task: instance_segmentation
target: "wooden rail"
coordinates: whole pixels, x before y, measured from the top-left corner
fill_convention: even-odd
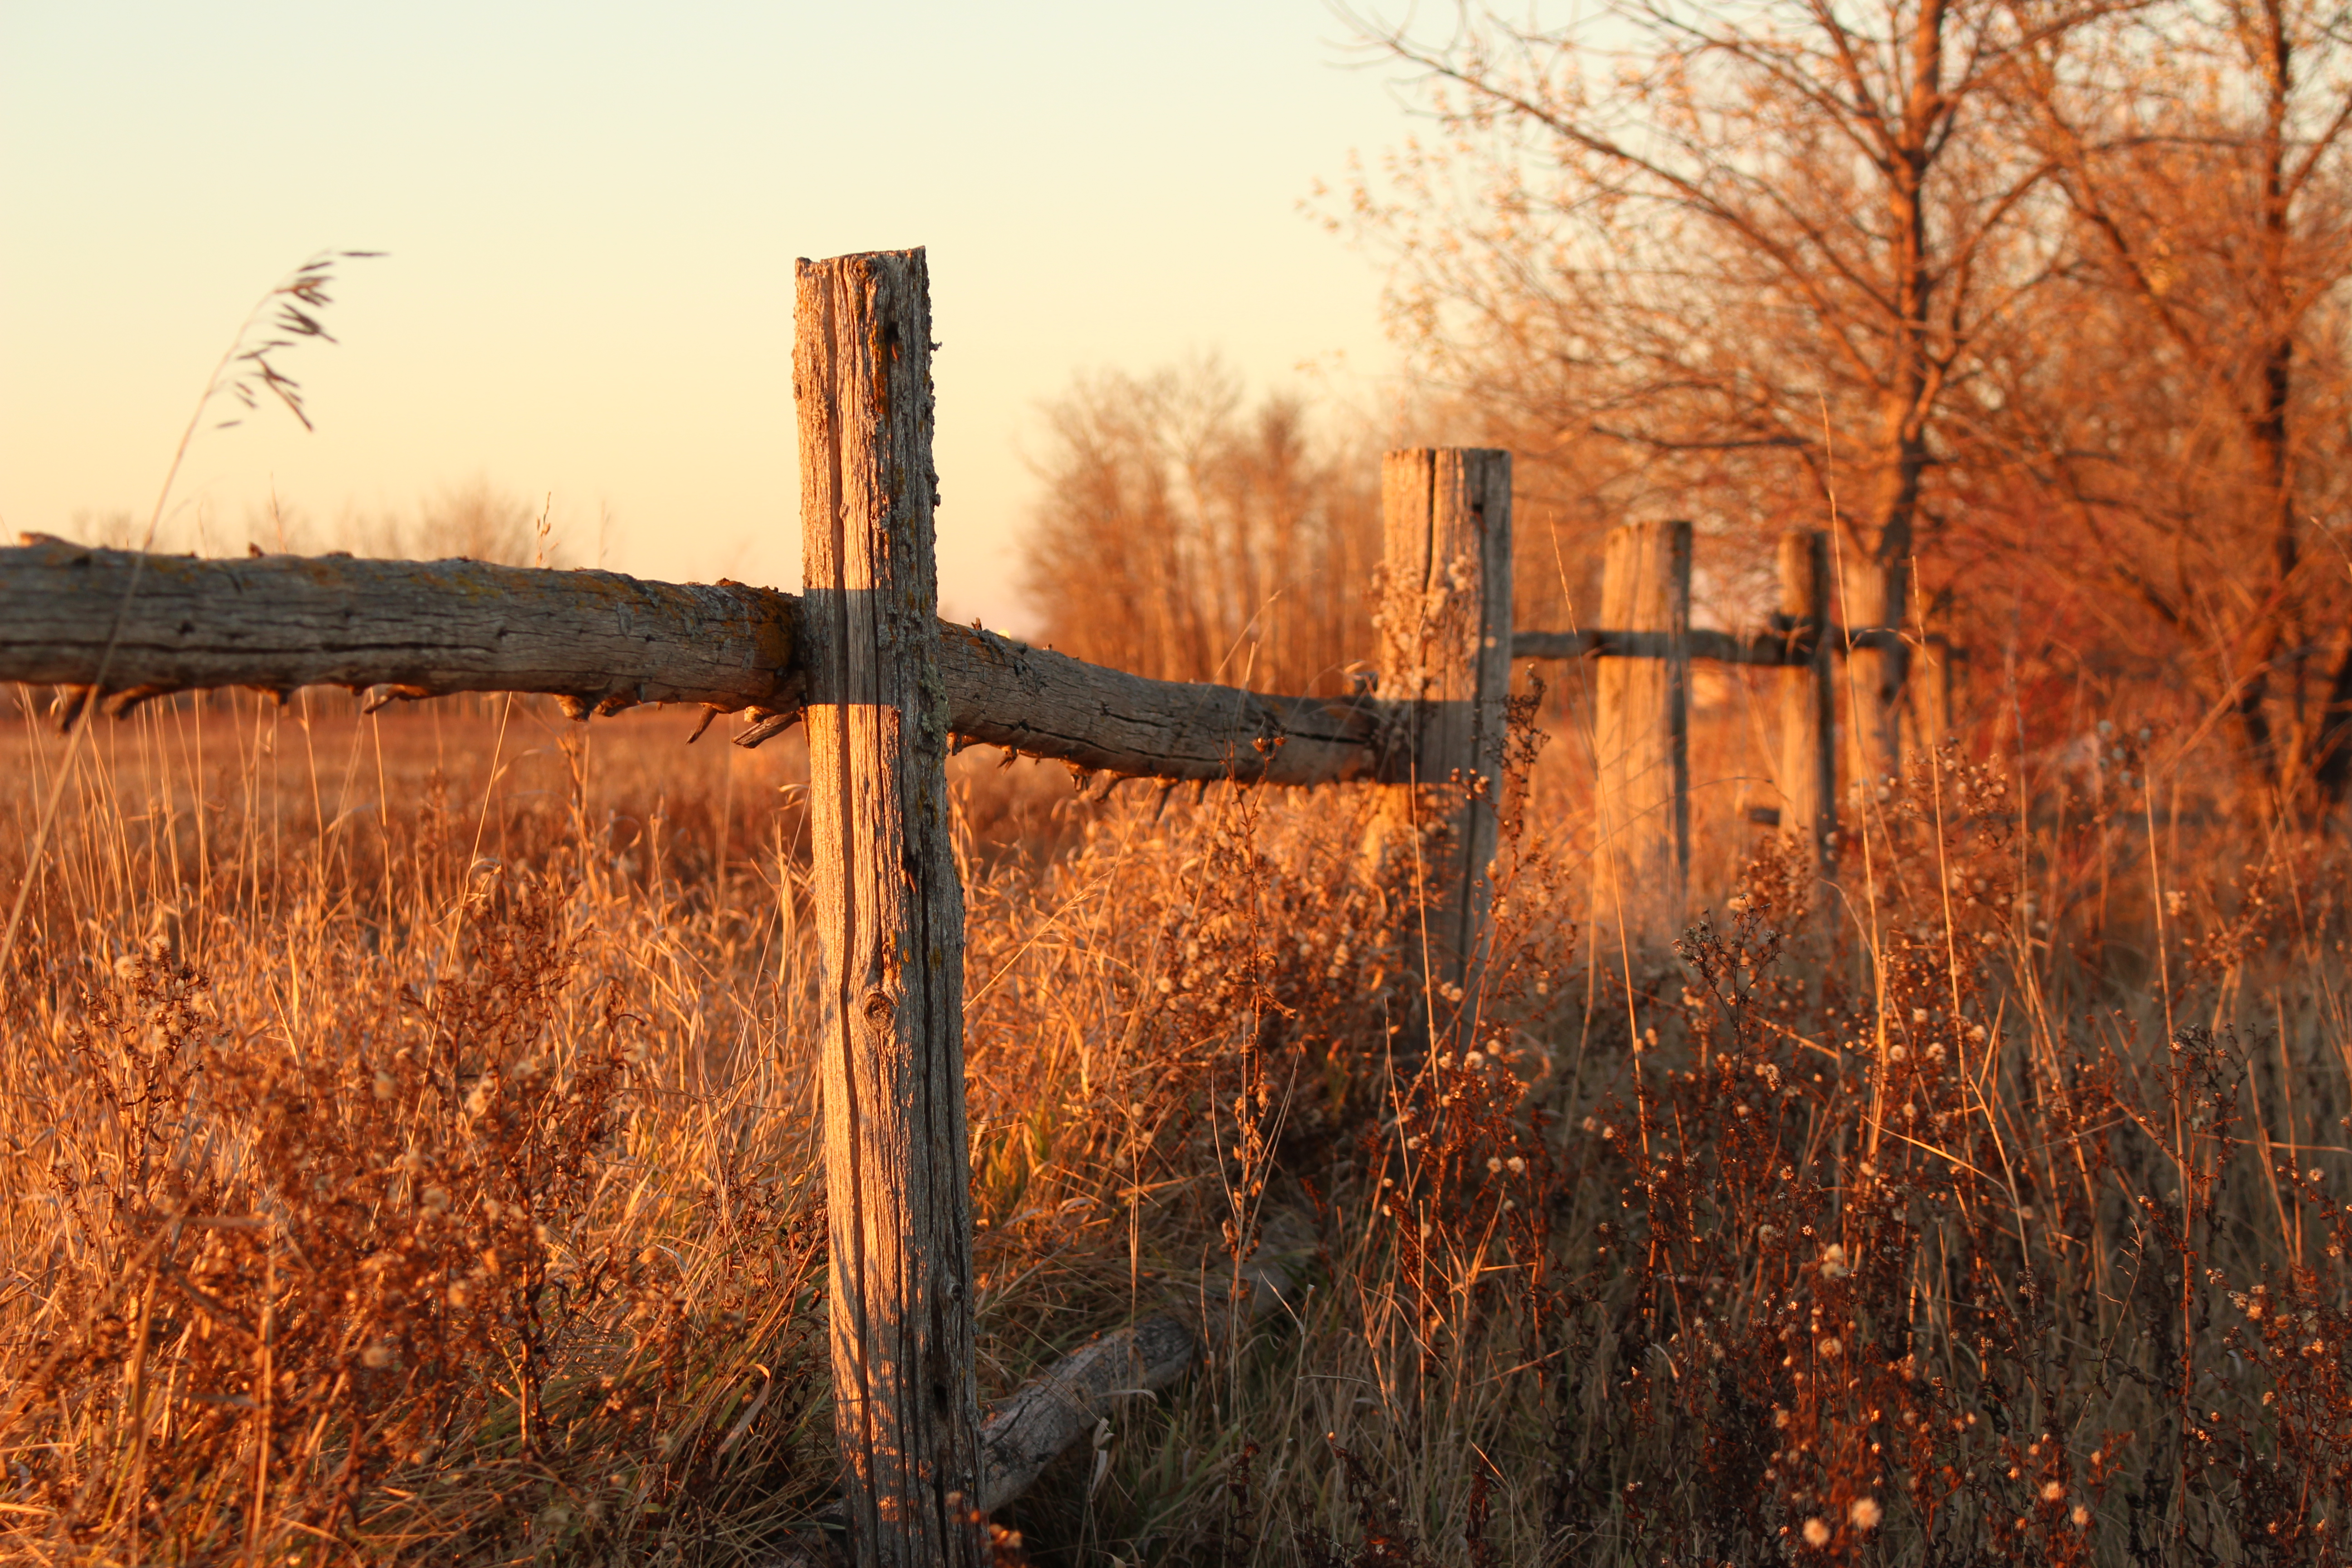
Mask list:
[[[337,685],[362,694],[365,705],[464,692],[512,691],[556,695],[577,718],[662,701],[751,713],[752,744],[798,719],[806,699],[805,605],[799,595],[738,584],[668,584],[607,572],[513,568],[464,561],[416,562],[286,556],[214,560],[134,553],[30,535],[22,547],[0,548],[0,680],[82,687],[103,672],[102,710],[120,715],[157,696],[203,688]],[[966,626],[940,622],[938,665],[956,736],[1120,775],[1312,784],[1378,777],[1395,714],[1378,700],[1275,697],[1221,686],[1147,679]]]
[[[1803,667],[1811,664],[1817,647],[1877,647],[1904,641],[1900,631],[1879,627],[1856,628],[1850,634],[1835,625],[1819,625],[1808,619],[1793,621],[1785,614],[1775,616],[1775,629],[1743,633],[1694,627],[1685,635],[1687,658],[1738,665],[1780,668]],[[1674,656],[1675,634],[1660,630],[1586,630],[1577,631],[1519,630],[1512,637],[1513,657],[1517,659],[1568,659],[1599,658],[1664,659]]]

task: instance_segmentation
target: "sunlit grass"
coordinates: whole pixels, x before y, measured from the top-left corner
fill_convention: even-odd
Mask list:
[[[1593,847],[1571,733],[1538,765],[1500,874],[1496,951],[1470,1029],[1422,1057],[1402,1022],[1423,1005],[1395,910],[1357,877],[1368,795],[1248,792],[1075,804],[1058,770],[959,759],[982,1397],[994,1397],[1090,1334],[1171,1309],[1200,1326],[1207,1357],[1187,1383],[1129,1401],[1006,1515],[1036,1561],[1275,1563],[1993,1560],[2326,1559],[2352,1480],[2351,1293],[2338,1202],[2352,1105],[2341,994],[2344,867],[2335,848],[2214,826],[2177,832],[2112,780],[2021,823],[2014,780],[1947,754],[1865,816],[1840,888],[1818,891],[1720,808],[1696,868],[1715,910],[1673,953],[1620,942],[1585,871]],[[1,1025],[0,1531],[23,1561],[754,1561],[833,1489],[812,1044],[817,1021],[796,746],[685,748],[677,714],[569,725],[534,701],[445,702],[363,721],[341,701],[160,703],[92,733],[32,890]],[[1266,1227],[1314,1244],[1300,1304],[1254,1324],[1233,1306],[1237,1263]],[[62,748],[26,715],[6,746],[12,826],[37,810]]]

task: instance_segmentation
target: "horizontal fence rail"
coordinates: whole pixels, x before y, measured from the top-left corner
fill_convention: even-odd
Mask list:
[[[120,715],[153,698],[200,688],[341,686],[362,694],[364,705],[465,692],[513,691],[557,696],[575,718],[665,701],[751,713],[756,723],[740,738],[754,744],[798,721],[805,698],[804,606],[800,595],[736,584],[674,585],[603,571],[517,568],[464,561],[416,562],[286,556],[215,560],[135,553],[35,536],[24,547],[0,548],[0,680],[79,688],[102,678],[101,710]],[[1152,680],[973,627],[942,622],[939,664],[956,736],[1118,775],[1308,785],[1381,777],[1392,708],[1376,700],[1272,696],[1210,684]]]
[[[521,568],[460,560],[425,562],[282,555],[210,560],[112,550],[30,534],[23,546],[0,549],[0,680],[83,688],[105,668],[100,710],[119,715],[157,697],[205,688],[340,686],[362,695],[364,706],[458,693],[514,691],[555,696],[575,718],[658,702],[751,715],[753,745],[798,721],[805,687],[800,596],[737,583],[671,584],[605,571]],[[1397,720],[1394,705],[1371,697],[1290,697],[1131,675],[966,625],[942,623],[940,664],[954,732],[962,742],[995,745],[1114,775],[1307,785],[1359,780],[1399,782],[1385,752]],[[1819,629],[1689,632],[1687,658],[1769,668],[1809,665]],[[1510,641],[1514,658],[1669,658],[1669,632],[1517,631]],[[1857,644],[1897,636],[1875,627],[1853,633]]]
[[[1842,627],[1808,623],[1784,627],[1778,624],[1787,617],[1776,616],[1773,629],[1740,633],[1696,627],[1685,634],[1658,630],[1517,631],[1511,642],[1515,659],[1571,659],[1583,658],[1684,658],[1738,665],[1785,668],[1811,665],[1816,647],[1825,639],[1831,647],[1884,647],[1903,645],[1905,634],[1893,627],[1859,627],[1849,634]]]
[[[1062,759],[1077,767],[1128,776],[1308,785],[1366,780],[1391,782],[1402,763],[1391,759],[1399,706],[1367,697],[1328,699],[1268,695],[1205,683],[1157,680],[1105,668],[977,628],[944,623],[940,658],[954,732],[961,741],[1008,747],[1024,754]]]
[[[275,555],[215,560],[134,553],[29,534],[23,547],[0,551],[0,679],[77,686],[104,679],[103,710],[117,714],[176,690],[236,685],[276,689],[333,684],[365,692],[373,706],[396,699],[486,691],[536,692],[572,698],[574,711],[614,710],[640,702],[699,702],[726,711],[796,702],[798,599],[735,584],[682,585],[644,582],[610,572],[510,568],[460,560],[417,562]]]

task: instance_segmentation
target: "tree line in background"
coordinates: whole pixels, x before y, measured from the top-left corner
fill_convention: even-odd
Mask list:
[[[1352,666],[1373,648],[1366,587],[1382,552],[1377,455],[1311,431],[1304,403],[1278,394],[1249,407],[1233,374],[1213,361],[1142,375],[1111,373],[1084,376],[1046,412],[1048,447],[1038,466],[1043,492],[1024,545],[1023,589],[1047,642],[1079,658],[1160,679],[1212,680],[1272,690],[1344,692]]]
[[[248,510],[238,529],[223,529],[206,520],[194,524],[197,543],[206,551],[221,548],[301,552],[334,549],[376,558],[446,559],[457,557],[499,564],[562,566],[570,563],[564,545],[545,527],[547,504],[536,505],[478,477],[422,498],[413,511],[347,510],[331,523],[321,524],[305,508],[278,505]],[[77,513],[71,522],[74,537],[112,548],[135,548],[142,542],[141,523],[128,512]]]
[[[1459,9],[1443,38],[1360,18],[1366,43],[1416,69],[1432,130],[1360,175],[1334,222],[1391,263],[1392,316],[1446,435],[1518,453],[1523,546],[1568,562],[1523,560],[1521,579],[1578,589],[1601,531],[1637,516],[1692,518],[1715,560],[1765,564],[1782,529],[1833,527],[1843,622],[1937,629],[1973,651],[1976,683],[2000,679],[2018,722],[2090,701],[2229,740],[2244,800],[2316,813],[2352,794],[2352,557],[2340,532],[2352,413],[2345,341],[2352,247],[2352,24],[2341,9],[2283,0],[1761,0],[1744,5],[1604,0],[1556,30]],[[1360,596],[1378,544],[1370,455],[1317,453],[1292,403],[1244,413],[1231,388],[1165,378],[1086,382],[1058,411],[1030,579],[1052,636],[1090,657],[1172,674],[1301,683],[1371,647]],[[1906,658],[1858,649],[1852,721],[1866,770],[1900,767]]]

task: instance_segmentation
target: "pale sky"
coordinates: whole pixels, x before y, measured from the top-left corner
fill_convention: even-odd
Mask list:
[[[1350,151],[1371,157],[1409,132],[1389,68],[1350,68],[1345,25],[1319,0],[971,4],[226,4],[0,1],[0,528],[74,534],[77,512],[148,514],[173,446],[211,365],[257,294],[320,247],[388,250],[346,269],[328,323],[341,342],[292,355],[318,433],[277,412],[198,440],[160,544],[240,552],[269,496],[328,526],[344,510],[413,510],[421,495],[478,479],[551,506],[572,562],[594,561],[600,510],[614,518],[604,563],[645,575],[797,584],[798,527],[789,370],[793,258],[926,245],[934,289],[943,597],[954,611],[1018,625],[1011,545],[1035,492],[1024,456],[1043,448],[1036,409],[1083,368],[1145,369],[1218,352],[1249,384],[1376,400],[1395,361],[1381,329],[1377,264],[1299,210],[1319,179],[1344,188]]]

